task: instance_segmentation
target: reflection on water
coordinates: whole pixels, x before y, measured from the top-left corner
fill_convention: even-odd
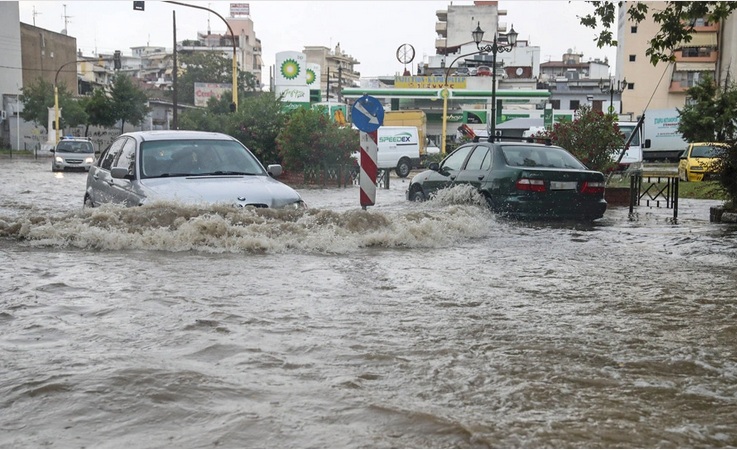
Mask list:
[[[669,211],[641,208],[631,221],[625,208],[612,208],[595,224],[519,222],[494,218],[468,190],[445,192],[434,201],[418,204],[403,200],[405,183],[392,178],[392,190],[377,190],[377,206],[361,211],[356,188],[302,190],[311,210],[277,211],[157,204],[134,209],[80,207],[85,174],[67,174],[55,179],[46,163],[9,164],[0,160],[0,174],[7,182],[0,203],[0,352],[0,447],[433,447],[459,448],[482,447],[733,447],[737,445],[737,307],[737,231],[733,226],[708,223],[708,202],[682,200],[677,224]]]

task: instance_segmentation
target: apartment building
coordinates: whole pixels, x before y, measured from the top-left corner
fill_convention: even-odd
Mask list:
[[[693,20],[694,31],[689,42],[683,42],[679,48],[672,49],[675,61],[669,63],[663,62],[653,65],[646,53],[650,39],[658,33],[660,26],[652,18],[654,13],[667,7],[667,2],[648,2],[649,9],[647,18],[638,24],[627,18],[627,4],[622,5],[619,10],[617,38],[618,43],[616,64],[617,80],[626,80],[626,88],[622,94],[622,110],[636,118],[647,110],[682,108],[687,102],[686,90],[708,75],[722,83],[726,78],[734,80],[735,67],[731,66],[735,60],[736,36],[734,15],[722,23],[710,23],[702,18]]]

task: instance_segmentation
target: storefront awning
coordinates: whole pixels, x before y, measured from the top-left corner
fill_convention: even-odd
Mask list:
[[[697,72],[712,72],[716,70],[715,63],[707,63],[685,62],[680,62],[675,64],[675,71],[678,72],[686,71]]]
[[[682,47],[717,47],[717,34],[714,32],[705,32],[703,33],[692,33],[690,42],[682,42]]]

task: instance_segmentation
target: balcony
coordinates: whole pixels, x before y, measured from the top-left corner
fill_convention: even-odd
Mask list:
[[[436,22],[435,31],[440,35],[447,38],[447,22]]]
[[[436,12],[436,16],[440,22],[441,21],[447,22],[447,14],[448,14],[447,10],[437,10]]]

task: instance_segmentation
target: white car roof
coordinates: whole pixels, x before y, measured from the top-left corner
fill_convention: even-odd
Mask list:
[[[155,130],[151,131],[142,131],[125,133],[124,136],[130,136],[142,141],[170,140],[193,139],[227,140],[236,140],[232,137],[222,133],[198,131],[186,130]]]

